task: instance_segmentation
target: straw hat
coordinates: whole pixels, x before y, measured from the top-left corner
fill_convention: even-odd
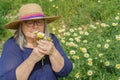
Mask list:
[[[5,25],[4,27],[8,29],[17,29],[18,28],[18,24],[23,21],[28,20],[42,19],[45,19],[47,23],[51,23],[51,22],[55,21],[55,20],[60,18],[60,16],[52,16],[46,17],[42,10],[42,9],[38,4],[32,3],[31,4],[27,4],[22,6],[19,11],[19,15],[18,19],[11,22]]]

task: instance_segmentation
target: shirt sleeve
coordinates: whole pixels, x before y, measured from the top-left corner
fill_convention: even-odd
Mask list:
[[[52,36],[53,42],[56,48],[60,53],[63,57],[64,59],[64,65],[62,69],[61,68],[60,72],[55,72],[56,76],[61,77],[67,76],[72,70],[73,66],[72,63],[68,58],[62,47],[59,42],[55,35],[52,34]]]
[[[16,69],[17,67],[22,61],[20,54],[19,55],[20,50],[16,47],[19,47],[14,44],[16,43],[14,43],[10,40],[8,40],[4,45],[2,53],[0,60],[0,80],[16,80]]]

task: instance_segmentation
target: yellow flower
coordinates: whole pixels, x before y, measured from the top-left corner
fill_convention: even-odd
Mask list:
[[[81,26],[80,28],[79,26],[78,30],[82,30]]]
[[[47,41],[51,41],[53,40],[49,37],[47,37]]]
[[[52,30],[55,31],[57,29],[53,27]]]
[[[79,72],[75,74],[75,78],[79,78],[80,77],[80,73]]]
[[[80,42],[80,39],[75,37],[76,42]]]
[[[41,32],[36,31],[32,33],[36,34],[39,39],[44,39],[45,34]]]
[[[78,33],[82,35],[83,33],[83,31],[81,31]]]
[[[54,0],[49,0],[51,2]]]
[[[120,35],[116,35],[116,40],[120,40]]]
[[[55,7],[58,8],[58,6]]]
[[[96,29],[98,28],[93,25],[90,25],[91,28]]]
[[[118,20],[120,19],[120,17],[118,16],[116,16],[115,19]]]
[[[73,47],[78,48],[78,45],[76,44],[73,45],[75,46]]]
[[[65,29],[59,29],[58,32],[60,33],[65,32]]]
[[[65,34],[66,36],[70,36],[70,32],[66,32]]]
[[[116,64],[115,68],[116,66],[116,69],[120,69],[120,64]]]
[[[88,58],[88,61],[92,61],[93,59],[92,58]]]
[[[64,28],[65,30],[66,27],[65,23],[64,25],[63,23],[62,28]]]
[[[110,42],[109,38],[108,40],[107,38],[106,42]]]
[[[110,64],[109,60],[108,62],[107,60],[105,63],[105,66],[109,66]]]
[[[62,41],[60,42],[65,43],[65,40],[63,39],[60,40]]]
[[[74,41],[73,38],[69,38],[69,41]]]
[[[35,31],[34,34],[36,34],[39,39],[43,39],[48,41],[52,41],[51,37],[45,37],[45,34],[41,32]]]
[[[105,48],[107,49],[109,46],[109,44],[105,44],[104,47]]]
[[[44,34],[37,34],[38,38],[43,39],[44,38]]]
[[[80,47],[80,50],[84,53],[88,52],[87,51],[87,49],[85,48]]]
[[[75,50],[71,50],[70,53],[72,55],[76,54],[75,53]]]
[[[99,22],[94,23],[97,25],[99,25]]]
[[[87,75],[90,76],[94,73],[93,72],[92,70],[88,70]]]
[[[77,33],[74,33],[73,36],[78,36]]]
[[[98,4],[99,3],[102,1],[98,0]]]
[[[92,61],[88,61],[88,65],[91,66],[92,66]]]
[[[115,19],[118,20],[119,20],[119,16],[116,16]]]
[[[87,54],[86,52],[84,55],[85,58],[88,58],[89,56],[88,52]]]
[[[70,29],[70,32],[74,32],[74,30],[72,29]]]
[[[55,5],[51,6],[54,7],[55,7]]]
[[[83,33],[86,35],[89,35],[89,33],[87,32]]]
[[[69,46],[74,46],[75,45],[72,41],[71,43],[70,41]]]
[[[107,25],[105,23],[101,23],[101,27],[106,27]]]
[[[87,43],[88,41],[87,40],[83,40],[83,43]]]
[[[100,52],[99,57],[102,57],[103,55],[103,53],[101,53]]]
[[[79,59],[79,56],[75,55],[73,55],[72,58],[75,59]]]
[[[61,35],[60,34],[56,35],[59,37],[57,38],[61,38]]]
[[[101,44],[97,44],[97,47],[100,48],[101,46]]]
[[[119,24],[117,23],[112,23],[112,26],[117,26]]]

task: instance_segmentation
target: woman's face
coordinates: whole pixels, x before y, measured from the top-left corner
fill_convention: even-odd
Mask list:
[[[36,35],[34,33],[35,31],[44,32],[44,20],[28,20],[30,21],[26,21],[22,22],[22,30],[26,38],[36,38]]]

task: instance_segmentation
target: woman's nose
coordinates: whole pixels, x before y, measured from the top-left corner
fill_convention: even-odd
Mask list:
[[[34,22],[33,28],[38,28],[38,26],[36,22]]]

